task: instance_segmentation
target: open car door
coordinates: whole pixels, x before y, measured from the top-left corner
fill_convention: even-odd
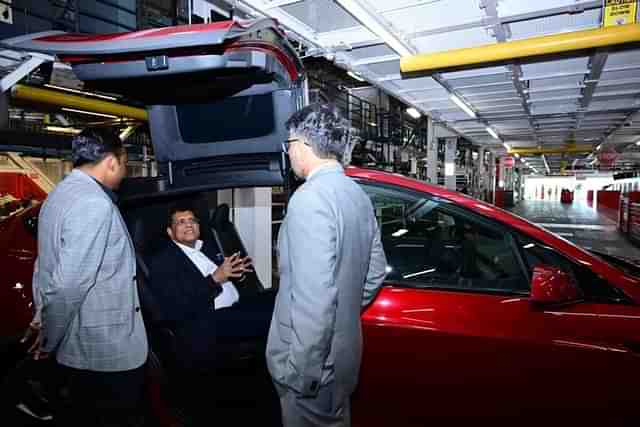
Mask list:
[[[164,192],[232,187],[282,185],[286,171],[282,143],[286,138],[285,121],[301,104],[301,82],[304,75],[301,62],[274,19],[262,19],[243,22],[232,21],[162,28],[126,33],[99,35],[83,35],[58,32],[38,33],[2,41],[19,49],[54,54],[62,61],[70,64],[79,79],[84,81],[87,89],[120,94],[126,98],[145,105],[149,114],[149,124],[157,162],[162,176],[152,181],[146,180],[136,193]]]

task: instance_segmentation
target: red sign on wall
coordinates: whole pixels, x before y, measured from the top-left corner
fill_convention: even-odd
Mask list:
[[[515,163],[515,161],[514,157],[503,157],[502,160],[504,167],[511,168],[513,168]]]

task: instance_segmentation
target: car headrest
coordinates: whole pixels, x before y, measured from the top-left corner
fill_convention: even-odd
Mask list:
[[[168,244],[169,239],[166,233],[166,226],[164,220],[158,221],[151,215],[138,215],[131,219],[130,226],[130,232],[136,251],[146,259],[148,259],[161,250]]]
[[[229,219],[229,215],[230,209],[228,204],[224,203],[218,206],[211,216],[210,224],[210,228],[218,230],[222,229],[226,226],[231,223]]]

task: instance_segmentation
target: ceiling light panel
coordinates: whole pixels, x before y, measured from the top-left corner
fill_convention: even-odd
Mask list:
[[[577,14],[565,14],[511,23],[510,28],[512,36],[511,39],[516,40],[537,37],[565,32],[586,30],[600,27],[600,9],[594,9]]]
[[[461,48],[473,47],[495,43],[495,39],[491,37],[483,27],[463,30],[447,32],[413,39],[412,42],[416,47],[420,53],[425,53],[438,52]]]
[[[601,74],[600,81],[606,81],[604,82],[610,81],[615,82],[620,80],[635,79],[640,78],[640,69],[625,69],[627,70],[605,71]],[[636,54],[640,55],[637,50],[635,50]]]
[[[510,84],[505,84],[493,86],[474,87],[462,88],[458,88],[455,90],[469,100],[476,98],[485,99],[489,99],[519,96],[513,84],[509,83]]]
[[[454,88],[464,87],[487,86],[492,86],[498,84],[506,84],[504,83],[512,84],[511,79],[511,75],[507,73],[503,73],[490,75],[482,75],[462,77],[453,78],[445,73],[442,76],[448,84]]]
[[[595,100],[590,103],[589,107],[589,111],[622,110],[629,110],[638,109],[637,99],[633,98],[624,98],[620,99],[600,102]]]
[[[471,119],[470,118],[470,116],[458,109],[457,110],[459,111],[451,111],[441,112],[440,116],[442,120],[449,122],[454,122]]]
[[[640,83],[630,84],[615,84],[615,82],[608,82],[612,84],[604,85],[600,82],[596,87],[594,94],[606,92],[622,92],[627,91],[631,93],[635,93],[640,92]],[[640,67],[638,70],[639,78],[640,76]]]
[[[429,31],[446,27],[465,24],[478,21],[485,17],[481,9],[479,0],[467,0],[465,7],[460,7],[459,0],[444,0],[425,2],[420,3],[415,0],[408,4],[402,5],[402,2],[385,0],[381,1],[376,1],[368,0],[368,3],[372,5],[377,11],[383,15],[385,19],[398,28],[403,28],[403,30],[409,33],[413,33],[423,31]],[[406,7],[412,5],[416,5],[413,7]],[[455,9],[455,13],[450,12]]]
[[[532,114],[554,114],[572,112],[576,110],[578,106],[577,99],[573,98],[573,99],[562,98],[558,99],[552,99],[551,98],[547,99],[541,100],[530,103],[530,108],[536,110],[536,112],[532,112]],[[565,110],[564,107],[570,107],[569,109]],[[555,107],[563,107],[559,109]]]
[[[427,111],[441,111],[441,112],[445,111],[456,112],[461,110],[454,104],[447,99],[447,100],[436,102],[414,102],[422,108]]]
[[[400,66],[400,60],[394,60],[392,61],[383,62],[372,64],[366,65],[365,67],[372,72],[380,76],[383,76],[391,74],[398,73]]]
[[[349,51],[349,55],[355,60],[360,60],[369,58],[380,57],[396,54],[388,45],[384,44],[380,45],[377,45],[360,48],[356,48]]]
[[[485,99],[477,97],[473,97],[473,104],[481,108],[485,105],[504,105],[511,104],[517,102],[521,102],[521,98],[517,96],[506,96],[508,97],[496,98],[487,98]]]
[[[541,79],[532,79],[528,80],[528,93],[534,93],[540,91],[554,91],[559,89],[574,88],[581,88],[584,80],[584,74],[579,74],[575,75],[561,76],[552,77],[548,77]]]
[[[449,92],[442,88],[437,89],[423,90],[418,91],[404,92],[403,94],[414,100],[417,102],[435,102],[446,101],[449,97]]]
[[[314,0],[312,1],[302,1],[281,7],[282,10],[319,33],[327,32],[360,26],[358,21],[332,0]]]
[[[498,4],[497,10],[500,17],[506,17],[514,15],[539,12],[558,7],[570,6],[574,6],[577,0],[536,0],[535,2],[531,1],[513,0],[501,0]]]
[[[610,70],[614,68],[634,66],[635,65],[640,65],[640,57],[637,50],[631,50],[629,51],[620,51],[622,52],[609,53],[605,64],[604,71]]]
[[[582,96],[581,91],[577,88],[575,89],[557,90],[553,91],[535,92],[531,92],[529,95],[530,100],[535,101],[540,99],[553,98],[577,98]]]
[[[421,78],[415,78],[403,80],[396,81],[393,83],[403,90],[424,90],[437,89],[444,90],[440,84],[430,77],[425,77]]]
[[[564,73],[580,74],[584,74],[588,73],[588,65],[589,57],[578,57],[580,58],[575,58],[551,61],[537,63],[525,64],[521,65],[524,80],[538,76],[549,76],[558,75],[560,78]]]

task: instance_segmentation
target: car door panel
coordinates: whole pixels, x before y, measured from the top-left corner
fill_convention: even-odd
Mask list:
[[[99,35],[82,35],[50,32],[23,36],[3,41],[14,48],[55,54],[61,61],[70,63],[76,76],[85,83],[85,89],[102,91],[121,95],[119,102],[144,104],[147,109],[152,143],[161,178],[149,183],[138,180],[123,184],[123,199],[139,197],[151,186],[167,192],[198,191],[208,189],[271,186],[283,185],[288,168],[282,146],[287,137],[285,122],[302,104],[301,84],[304,74],[302,63],[277,22],[271,18],[241,22],[234,21],[153,29],[128,33]]]
[[[612,364],[617,355],[608,348],[593,325],[598,322],[597,307],[591,304],[577,304],[552,311],[541,310],[532,306],[527,297],[520,297],[386,287],[363,316],[365,350],[360,385],[354,401],[354,419],[361,425],[389,425],[398,413],[419,426],[435,419],[459,416],[517,417],[524,412],[552,414],[558,415],[571,408],[596,415],[603,413],[609,403],[602,386],[612,382],[592,373],[600,367]]]

